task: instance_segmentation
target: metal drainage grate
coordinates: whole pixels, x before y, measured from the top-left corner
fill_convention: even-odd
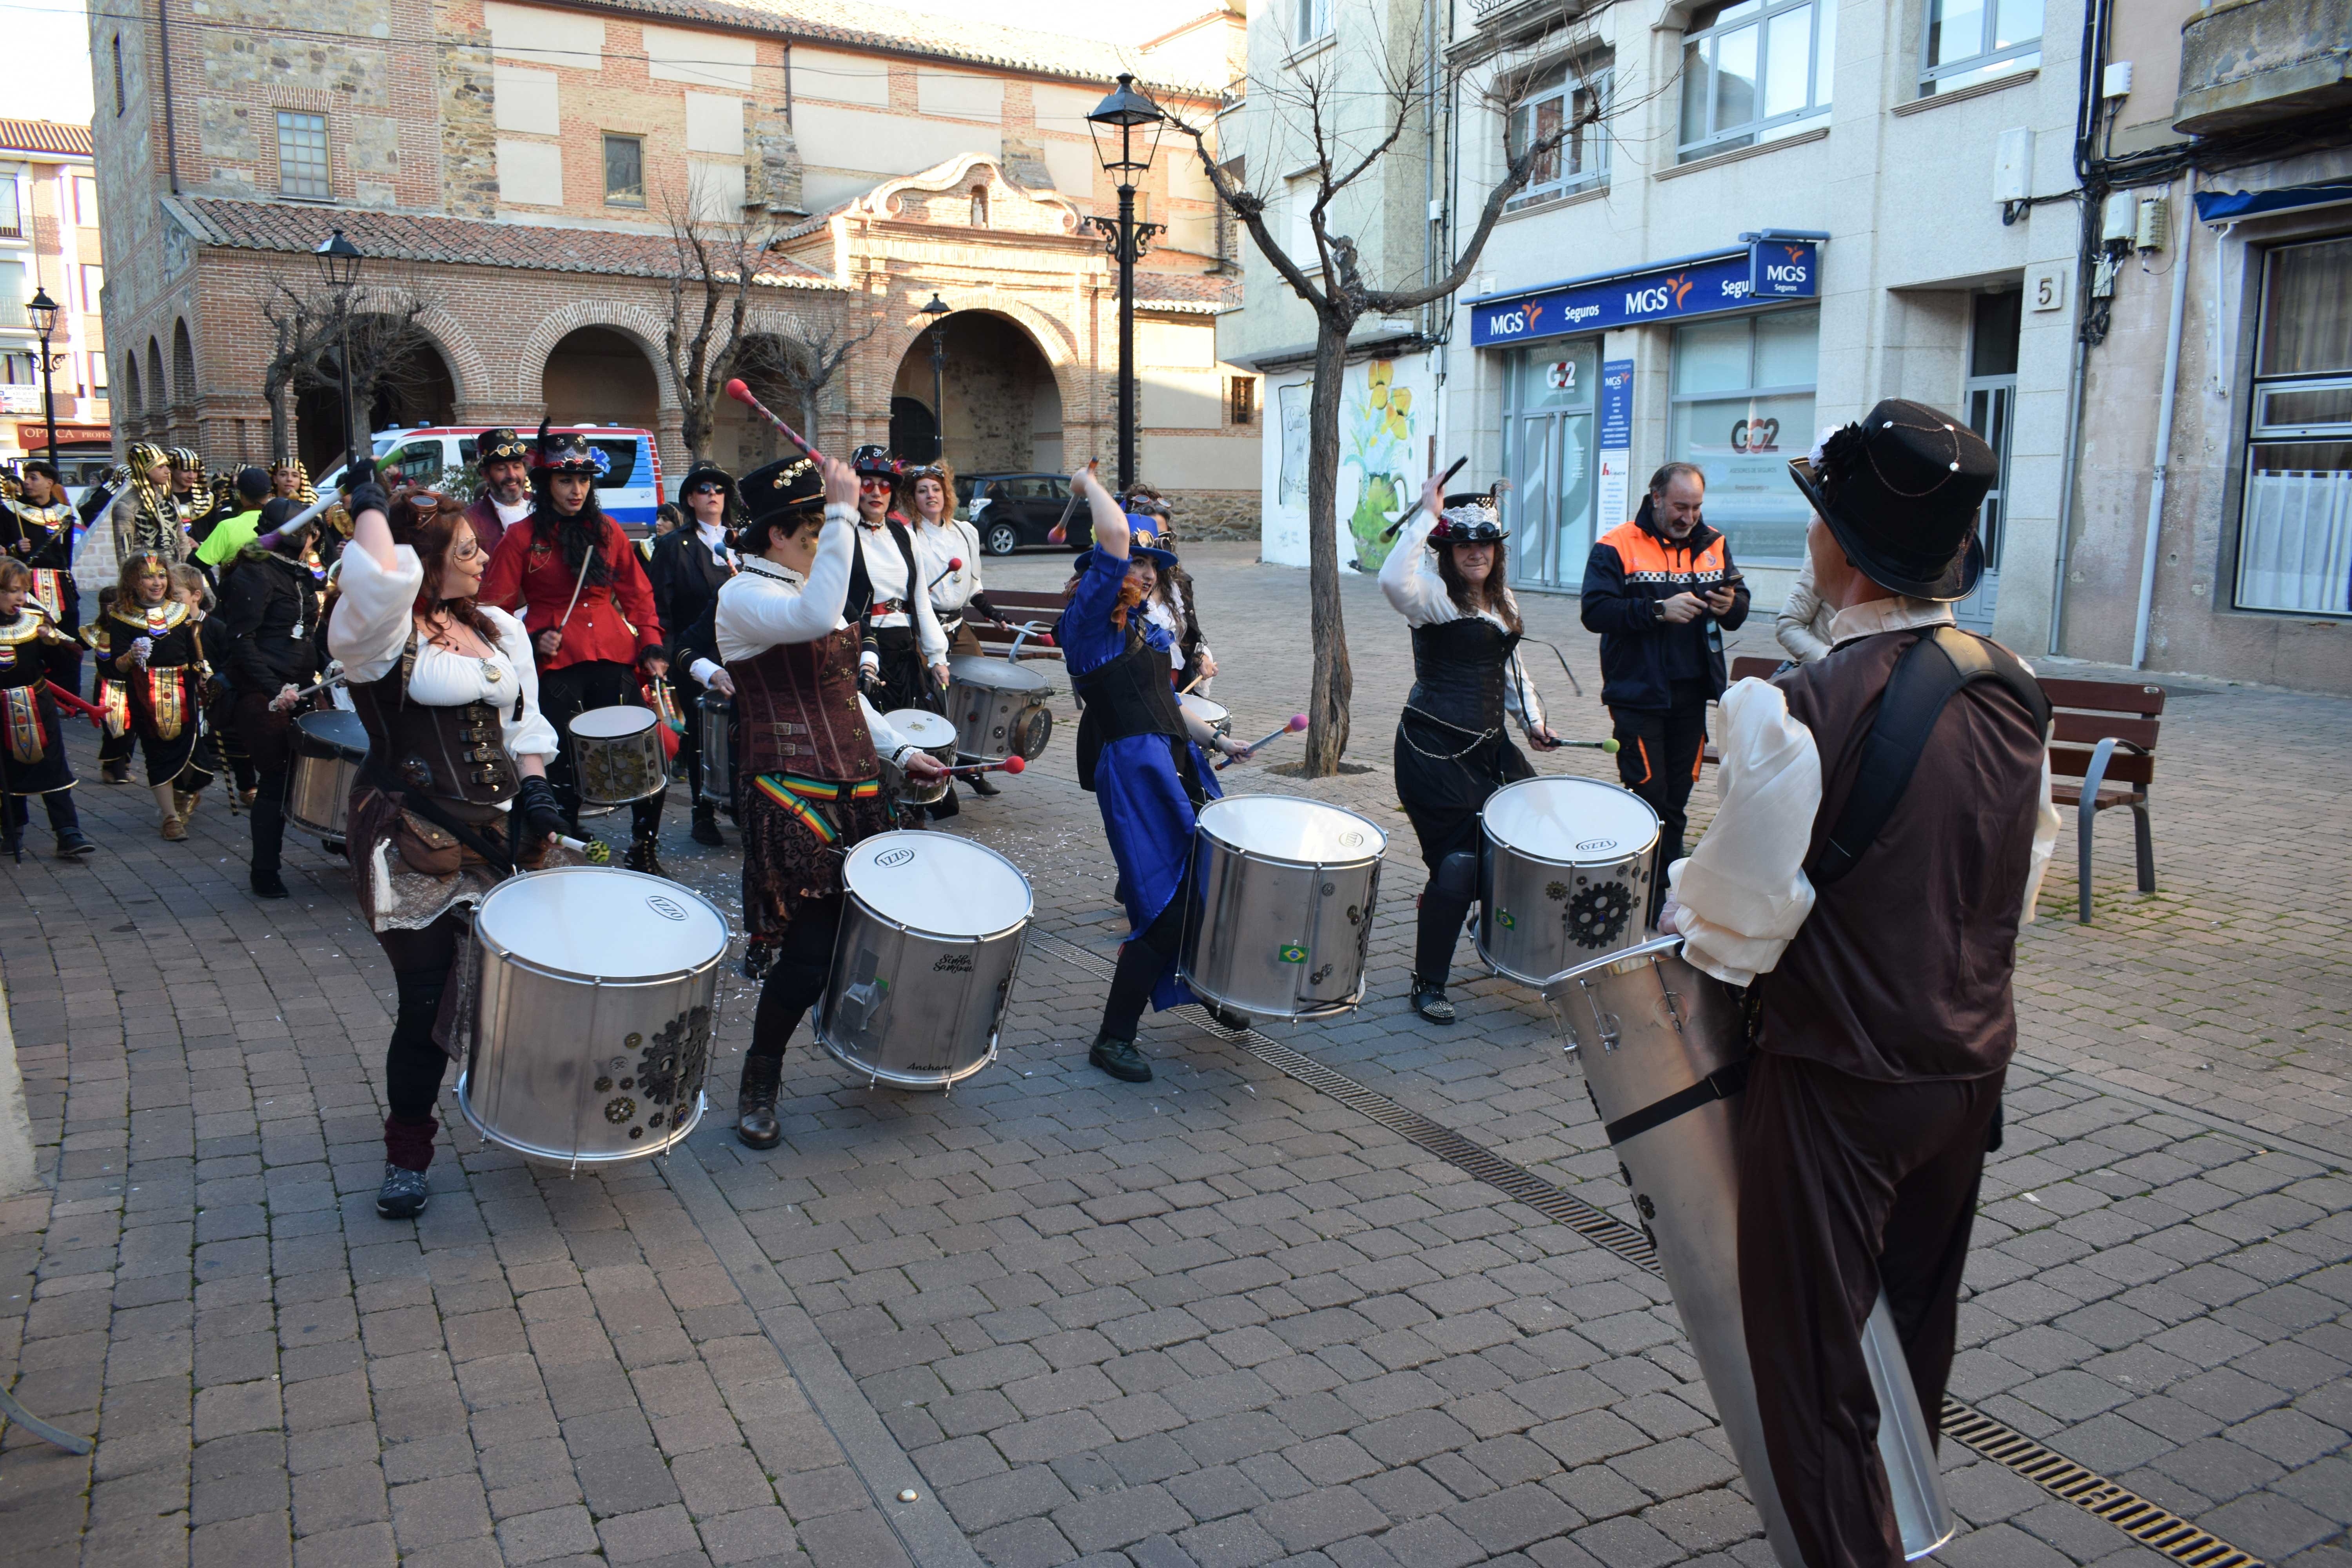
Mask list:
[[[1219,1039],[1239,1047],[1276,1070],[1346,1105],[1503,1194],[1652,1273],[1661,1273],[1654,1247],[1642,1231],[1491,1151],[1254,1029],[1229,1032],[1195,1005],[1175,1011]],[[2264,1562],[1956,1399],[1946,1397],[1941,1411],[1941,1433],[2115,1527],[2139,1542],[2192,1568],[2265,1568]],[[1054,948],[1066,962],[1108,978],[1113,967],[1087,950],[1052,932],[1032,930],[1032,937]]]

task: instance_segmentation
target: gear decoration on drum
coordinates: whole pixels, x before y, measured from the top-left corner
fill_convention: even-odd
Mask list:
[[[1633,907],[1633,895],[1623,885],[1612,881],[1591,885],[1569,900],[1566,921],[1569,937],[1580,947],[1596,950],[1609,945],[1622,932]]]
[[[632,1098],[624,1094],[608,1101],[604,1109],[606,1121],[616,1125],[628,1123],[635,1118],[636,1111],[636,1101]]]

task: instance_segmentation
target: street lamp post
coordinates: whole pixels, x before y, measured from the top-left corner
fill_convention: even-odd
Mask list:
[[[60,307],[38,286],[27,310],[39,340],[47,460],[57,471],[61,484],[63,470],[60,466],[51,374],[58,357],[50,353],[51,339]]]
[[[1116,89],[1087,117],[1102,166],[1118,179],[1118,215],[1114,221],[1097,216],[1088,219],[1105,237],[1107,248],[1118,264],[1118,481],[1123,497],[1135,481],[1135,434],[1138,417],[1134,365],[1134,269],[1152,237],[1163,231],[1160,226],[1134,220],[1135,179],[1151,164],[1165,121],[1161,109],[1133,87],[1133,75],[1121,73]]]
[[[351,298],[364,255],[336,227],[329,239],[316,247],[313,253],[323,281],[338,292],[339,360],[346,444],[345,459],[346,469],[361,460],[360,440],[354,434],[355,410],[349,342]]]
[[[944,336],[944,321],[950,311],[936,290],[929,300],[919,311],[930,319],[931,358],[934,384],[935,437],[936,448],[931,460],[939,463],[944,459],[944,429],[945,426],[943,374],[946,353]]]

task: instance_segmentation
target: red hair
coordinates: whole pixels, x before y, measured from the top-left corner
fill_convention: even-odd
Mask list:
[[[471,596],[446,598],[440,589],[457,530],[466,522],[464,505],[445,494],[419,486],[404,487],[392,499],[387,517],[394,543],[414,547],[424,568],[424,582],[415,604],[416,612],[427,615],[443,611],[494,646],[499,642],[499,632]]]

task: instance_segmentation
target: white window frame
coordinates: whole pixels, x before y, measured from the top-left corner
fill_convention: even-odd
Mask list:
[[[1684,99],[1696,88],[1690,67],[1693,47],[1712,67],[1723,40],[1743,30],[1754,29],[1757,48],[1755,81],[1759,106],[1769,77],[1771,23],[1799,9],[1810,12],[1811,23],[1807,29],[1807,97],[1799,108],[1727,126],[1707,125],[1696,140],[1678,143],[1678,162],[1685,163],[1761,142],[1769,131],[1826,115],[1831,108],[1831,59],[1824,58],[1833,47],[1836,0],[1748,0],[1748,4],[1727,6],[1713,26],[1685,35],[1684,87],[1677,97],[1675,128],[1680,138]],[[1713,68],[1707,74],[1707,114],[1711,123],[1714,110]]]
[[[1937,0],[1927,0],[1922,9],[1920,42],[1920,90],[1923,97],[1957,84],[1956,79],[1990,72],[1997,66],[2017,70],[2038,65],[2042,35],[2002,47],[1993,47],[1999,15],[1999,0],[1983,0],[1979,49],[1968,56],[1940,63],[1930,63],[1928,54]],[[2046,26],[2048,0],[2044,0],[2044,19]]]
[[[1294,50],[1307,48],[1332,36],[1334,23],[1334,0],[1285,0],[1289,11],[1291,44]]]
[[[2295,577],[2324,583],[2331,594],[2341,592],[2352,551],[2346,513],[2352,506],[2345,492],[2351,480],[2339,479],[2335,486],[2312,487],[2298,505],[2290,499],[2271,541],[2249,537],[2259,528],[2255,452],[2259,447],[2309,443],[2352,444],[2352,421],[2270,420],[2268,404],[2273,395],[2303,392],[2352,392],[2352,367],[2262,374],[2264,339],[2271,330],[2269,269],[2281,252],[2304,246],[2341,245],[2350,237],[2336,235],[2284,244],[2263,252],[2254,271],[2262,299],[2253,374],[2247,387],[2246,445],[2235,537],[2236,557],[2231,604],[2241,611],[2344,620],[2352,615],[2352,604],[2299,605],[2258,602],[2252,581],[2258,576]],[[2271,477],[2284,479],[2315,479],[2343,470],[2283,470]],[[2315,552],[2323,565],[2315,572],[2309,567]],[[2303,563],[2281,571],[2282,558]]]
[[[278,152],[279,195],[299,200],[332,201],[332,162],[328,116],[322,113],[280,108],[274,110]],[[287,156],[289,129],[299,136],[309,126],[289,126],[289,121],[315,121],[319,139],[320,189],[296,188],[312,184],[307,174],[297,174],[290,171]],[[308,169],[308,159],[300,161],[302,168]]]
[[[1541,202],[1607,185],[1609,172],[1605,116],[1612,85],[1612,66],[1604,61],[1566,62],[1538,74],[1504,115],[1504,144],[1506,166],[1522,138],[1522,116],[1530,121],[1545,102],[1559,100],[1564,121],[1576,114],[1576,100],[1589,92],[1600,98],[1603,116],[1564,142],[1558,151],[1550,180],[1531,177],[1529,184],[1505,205],[1507,213]]]

